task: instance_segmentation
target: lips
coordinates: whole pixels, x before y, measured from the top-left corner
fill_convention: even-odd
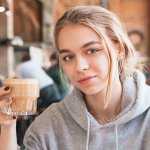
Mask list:
[[[80,83],[82,83],[87,82],[96,77],[97,76],[83,76],[85,77],[81,77],[78,81]]]

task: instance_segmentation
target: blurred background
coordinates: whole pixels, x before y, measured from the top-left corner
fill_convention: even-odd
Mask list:
[[[53,44],[53,31],[55,24],[58,19],[64,12],[68,8],[73,6],[82,5],[99,5],[112,11],[116,13],[120,18],[123,22],[128,34],[136,49],[136,53],[142,63],[146,64],[146,68],[144,72],[147,79],[147,83],[150,84],[150,16],[150,0],[0,0],[0,77],[1,81],[6,78],[12,78],[17,77],[17,69],[21,68],[21,63],[30,59],[34,60],[35,64],[33,69],[30,67],[31,65],[25,67],[31,70],[26,71],[24,67],[25,74],[29,77],[33,76],[36,78],[40,78],[40,82],[42,86],[40,90],[40,97],[38,103],[38,111],[36,115],[38,115],[48,106],[54,102],[57,102],[63,99],[68,93],[67,84],[61,84],[59,78],[58,73],[59,71],[58,62],[54,52],[55,50]],[[23,149],[23,143],[22,143],[25,131],[32,122],[34,120],[35,116],[28,117],[27,116],[18,118],[17,125],[17,129],[18,143]],[[45,75],[43,71],[45,71],[49,76],[49,78]],[[19,76],[22,77],[28,77],[26,76]],[[45,95],[49,95],[46,98]],[[40,74],[35,72],[40,72]]]
[[[22,56],[28,53],[32,53],[36,57],[40,59],[42,64],[44,68],[50,67],[49,56],[53,50],[53,29],[56,21],[63,13],[66,9],[72,6],[81,5],[99,5],[115,12],[116,12],[123,22],[128,31],[128,32],[140,34],[140,37],[134,37],[133,39],[140,43],[135,43],[135,45],[142,56],[150,56],[150,1],[148,0],[78,0],[74,1],[70,0],[0,0],[0,73],[1,77],[11,77],[15,76],[14,68],[21,60]]]

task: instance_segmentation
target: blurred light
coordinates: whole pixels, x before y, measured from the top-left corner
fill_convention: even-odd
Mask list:
[[[21,37],[16,36],[15,38],[14,36],[14,40],[13,38],[10,43],[14,46],[22,46],[23,45],[23,41]]]
[[[4,12],[5,11],[5,7],[4,6],[0,6],[0,12]]]
[[[5,12],[7,16],[10,16],[11,15],[11,11],[7,8],[6,8]]]

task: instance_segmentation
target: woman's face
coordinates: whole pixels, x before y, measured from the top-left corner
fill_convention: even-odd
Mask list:
[[[68,25],[62,29],[59,34],[58,43],[59,50],[61,63],[64,71],[67,75],[72,84],[86,94],[89,95],[97,94],[99,92],[106,89],[110,70],[110,62],[107,49],[106,48],[100,36],[93,30],[83,25]]]

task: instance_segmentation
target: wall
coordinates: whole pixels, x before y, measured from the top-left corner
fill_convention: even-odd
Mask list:
[[[7,19],[5,13],[0,13],[0,39],[8,37],[7,36]]]
[[[31,0],[13,0],[14,12],[14,35],[16,36],[20,36],[26,42],[41,42],[42,40],[42,3],[37,0],[33,0],[31,3]]]
[[[99,5],[100,4],[100,0],[74,0],[76,1],[70,0],[55,0],[55,12],[54,17],[56,22],[64,12],[64,11],[70,7],[81,5]]]
[[[0,75],[6,76],[8,73],[8,71],[7,66],[8,68],[7,63],[8,65],[7,60],[7,47],[5,46],[1,46],[0,44]],[[7,38],[7,17],[5,13],[0,13],[0,40],[3,39]]]
[[[143,44],[141,48],[141,53],[144,55],[150,55],[150,47],[149,43],[150,39],[150,1],[148,0],[109,0],[108,4],[108,8],[114,12],[118,14],[125,24],[125,25],[129,31],[134,29],[139,30],[144,34],[145,38]]]

